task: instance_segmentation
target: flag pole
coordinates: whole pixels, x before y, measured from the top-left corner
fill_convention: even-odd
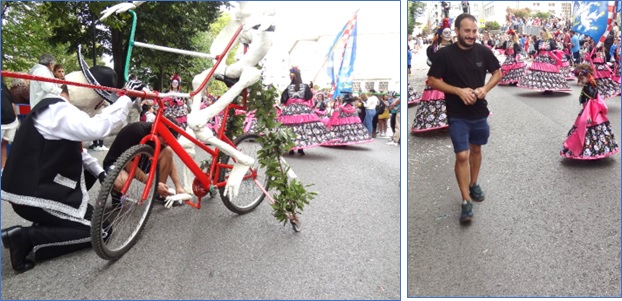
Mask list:
[[[318,70],[316,74],[313,79],[314,84],[315,83],[318,75],[319,75],[325,65],[329,59],[330,55],[334,50],[337,44],[336,42],[326,56],[324,61]],[[360,9],[361,8],[357,9],[350,20],[352,20],[358,13]],[[347,22],[346,25],[347,27]],[[357,21],[358,23],[358,20]]]

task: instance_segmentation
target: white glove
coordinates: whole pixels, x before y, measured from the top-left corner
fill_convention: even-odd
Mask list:
[[[185,193],[181,193],[183,194],[178,194],[169,196],[165,198],[165,208],[170,208],[177,203],[178,205],[182,205],[184,201],[192,199],[192,195]]]
[[[241,183],[243,179],[250,167],[249,165],[245,165],[240,163],[235,163],[231,172],[228,177],[223,196],[227,197],[227,196],[231,199],[235,198],[238,195]]]
[[[101,12],[103,14],[101,18],[99,20],[101,21],[105,19],[111,15],[115,13],[117,14],[125,12],[129,10],[137,8],[140,5],[146,1],[135,1],[131,3],[124,2],[126,3],[120,3],[106,9]]]

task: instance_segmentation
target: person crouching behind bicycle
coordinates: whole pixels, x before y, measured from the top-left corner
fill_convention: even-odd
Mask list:
[[[9,249],[11,266],[15,271],[23,272],[33,268],[35,260],[49,259],[91,246],[91,221],[93,210],[87,191],[91,188],[97,177],[102,181],[105,177],[104,169],[82,147],[82,141],[94,140],[108,135],[123,125],[133,104],[129,97],[123,96],[99,114],[91,117],[72,104],[67,86],[63,84],[60,95],[49,95],[36,104],[25,118],[16,134],[2,177],[2,200],[9,202],[19,216],[33,223],[31,227],[14,226],[1,230],[2,245]],[[32,251],[32,260],[27,258]]]
[[[117,135],[104,159],[103,164],[104,170],[108,172],[117,160],[125,151],[134,146],[139,144],[144,137],[150,134],[153,124],[152,122],[135,122],[124,127]],[[173,151],[160,136],[161,150],[159,157],[159,176],[157,190],[159,196],[158,200],[163,203],[165,197],[177,194],[186,194],[180,180],[176,165],[173,159]],[[137,176],[138,180],[144,183],[147,179],[147,173],[151,164],[142,164],[137,171]],[[114,187],[119,192],[127,180],[128,174],[126,171],[122,171],[118,178],[115,180]],[[169,177],[170,177],[175,187],[175,193],[172,193],[166,183]],[[178,122],[172,117],[165,117],[179,127]],[[119,199],[120,194],[113,190],[113,198]],[[170,131],[177,140],[179,133],[172,130]],[[151,141],[146,144],[155,147]],[[188,194],[187,199],[192,198]]]

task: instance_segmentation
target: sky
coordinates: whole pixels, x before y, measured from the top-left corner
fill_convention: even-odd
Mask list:
[[[335,38],[358,9],[358,36],[357,57],[354,69],[354,78],[368,78],[372,76],[383,78],[392,77],[399,79],[400,15],[400,1],[252,1],[248,4],[262,10],[274,10],[276,27],[274,44],[266,59],[265,75],[272,84],[283,85],[289,84],[289,68],[295,65],[301,69],[302,77],[305,83],[314,79],[323,87],[329,79],[326,73],[321,66]],[[234,8],[229,13],[234,13],[238,9]],[[383,56],[387,56],[381,64]],[[292,48],[297,41],[296,47]]]
[[[399,82],[400,46],[400,1],[249,1],[248,6],[259,11],[271,10],[275,11],[275,23],[276,29],[272,47],[264,62],[264,74],[267,83],[283,86],[289,85],[289,67],[298,66],[301,70],[302,77],[305,82],[313,80],[325,88],[330,82],[324,64],[327,53],[337,35],[358,9],[358,38],[357,55],[353,74],[354,78],[396,78]],[[233,7],[222,11],[234,15],[238,10],[238,4],[233,2]],[[382,63],[377,63],[385,56]]]

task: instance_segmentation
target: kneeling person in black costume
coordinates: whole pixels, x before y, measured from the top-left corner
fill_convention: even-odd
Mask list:
[[[93,208],[89,203],[88,191],[99,176],[101,182],[105,175],[102,168],[82,147],[82,141],[90,141],[106,136],[123,125],[132,106],[132,100],[126,96],[122,96],[114,103],[92,118],[86,113],[71,104],[67,86],[63,85],[61,94],[57,96],[49,95],[38,103],[25,118],[16,134],[2,177],[2,201],[8,201],[19,216],[34,223],[31,227],[15,226],[2,230],[1,236],[4,247],[10,249],[10,258],[13,269],[22,272],[33,268],[35,260],[48,259],[91,246],[90,233]],[[32,251],[34,260],[27,259]]]

